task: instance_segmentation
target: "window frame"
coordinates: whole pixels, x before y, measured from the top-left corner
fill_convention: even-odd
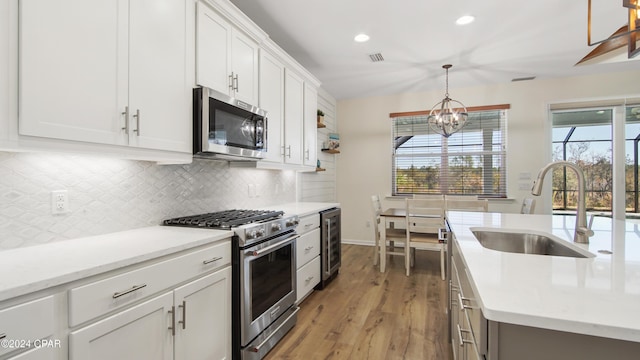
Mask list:
[[[430,111],[405,112],[389,114],[392,128],[391,134],[392,146],[391,183],[392,187],[391,192],[393,196],[409,196],[413,194],[429,194],[476,195],[482,198],[507,198],[507,153],[506,149],[508,116],[509,104],[502,104],[467,108],[467,112],[474,117],[479,116],[483,113],[494,113],[499,110],[498,126],[489,128],[500,133],[500,138],[497,144],[493,142],[493,136],[490,137],[491,141],[487,148],[486,137],[482,135],[472,135],[468,141],[477,142],[476,144],[457,139],[455,134],[450,138],[443,137],[439,145],[432,145],[423,147],[440,147],[440,152],[417,153],[415,157],[425,157],[425,161],[430,157],[441,159],[435,161],[438,165],[445,163],[450,165],[438,169],[438,184],[442,183],[441,177],[444,176],[451,181],[454,177],[449,177],[451,166],[452,156],[467,157],[465,156],[481,157],[477,161],[485,163],[481,167],[471,167],[471,171],[480,169],[483,180],[487,179],[487,176],[492,176],[494,172],[487,175],[483,170],[487,162],[483,157],[487,155],[492,157],[499,156],[498,162],[500,165],[497,191],[485,191],[489,188],[482,182],[482,190],[478,192],[464,192],[464,188],[451,190],[453,181],[446,182],[444,188],[440,186],[438,191],[422,191],[400,192],[398,184],[398,157],[413,158],[410,154],[398,154],[398,149],[415,135],[401,136],[404,131],[398,130],[397,120],[410,121],[419,121],[424,130],[423,119],[425,123]],[[464,151],[464,147],[473,147],[474,145],[482,150]],[[454,146],[448,142],[451,138],[458,140]],[[428,136],[436,134],[428,132],[419,134]],[[492,181],[489,187],[493,189],[496,182]],[[451,151],[459,147],[462,151]],[[459,132],[464,133],[464,129]]]

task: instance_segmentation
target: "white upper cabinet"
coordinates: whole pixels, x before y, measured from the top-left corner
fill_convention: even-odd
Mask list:
[[[304,84],[303,79],[294,73],[285,69],[285,86],[284,109],[284,122],[285,126],[284,135],[284,158],[286,163],[300,165],[302,164],[303,129],[304,105],[303,95],[304,89]]]
[[[197,24],[196,39],[197,43],[196,58],[196,81],[198,85],[208,87],[254,105],[258,103],[258,70],[259,48],[258,44],[235,27],[225,18],[220,15],[206,4],[199,2],[197,6]]]
[[[284,65],[274,57],[263,51],[260,52],[259,106],[267,111],[267,154],[265,161],[280,163],[284,160],[283,127],[284,89]]]
[[[317,118],[318,96],[318,92],[316,87],[306,82],[304,88],[304,154],[303,162],[305,166],[310,166],[315,168],[317,164]]]
[[[131,0],[129,4],[129,88],[130,144],[138,147],[190,152],[192,134],[190,105],[191,101],[191,87],[187,80],[187,33],[186,20],[188,15],[193,16],[193,2],[188,0]]]
[[[20,2],[19,27],[19,134],[23,135],[106,144],[128,145],[142,148],[184,152],[191,152],[190,87],[187,75],[187,51],[189,15],[193,14],[193,2],[184,0],[169,0],[161,2],[146,0],[127,1],[69,0],[25,0]]]
[[[9,1],[0,1],[0,78],[4,79],[0,83],[0,148],[5,146],[9,139],[10,119],[11,117],[9,108],[11,91],[10,90],[11,81],[9,79],[11,74],[10,69],[10,54],[16,53],[10,48],[10,28],[11,20],[9,6]]]

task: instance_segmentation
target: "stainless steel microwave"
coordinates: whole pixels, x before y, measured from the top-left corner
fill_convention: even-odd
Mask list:
[[[243,160],[256,161],[262,159],[266,154],[267,118],[267,112],[259,108],[212,89],[201,87],[193,89],[193,111],[194,125],[193,150],[194,156],[230,160]]]

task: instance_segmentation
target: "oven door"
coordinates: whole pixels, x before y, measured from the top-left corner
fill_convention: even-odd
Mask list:
[[[245,346],[262,332],[281,315],[294,305],[296,297],[296,244],[297,234],[293,232],[244,249],[240,249],[240,296],[241,346]]]

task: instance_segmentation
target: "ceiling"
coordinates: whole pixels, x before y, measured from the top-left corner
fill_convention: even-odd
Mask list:
[[[230,0],[267,33],[280,46],[320,80],[324,89],[337,99],[353,98],[444,89],[445,83],[443,64],[454,64],[449,74],[449,87],[454,88],[509,82],[513,79],[534,76],[539,79],[640,69],[640,55],[633,61],[621,61],[575,66],[577,62],[595,48],[587,46],[587,0],[539,0],[526,2],[506,0],[471,1],[383,0]],[[626,23],[627,13],[619,0],[593,0],[592,41],[604,39]],[[457,17],[468,14],[475,16],[475,22],[462,26],[454,24]],[[353,41],[354,36],[362,31],[370,36],[369,42],[357,43]],[[384,62],[372,62],[368,55],[381,52]]]

